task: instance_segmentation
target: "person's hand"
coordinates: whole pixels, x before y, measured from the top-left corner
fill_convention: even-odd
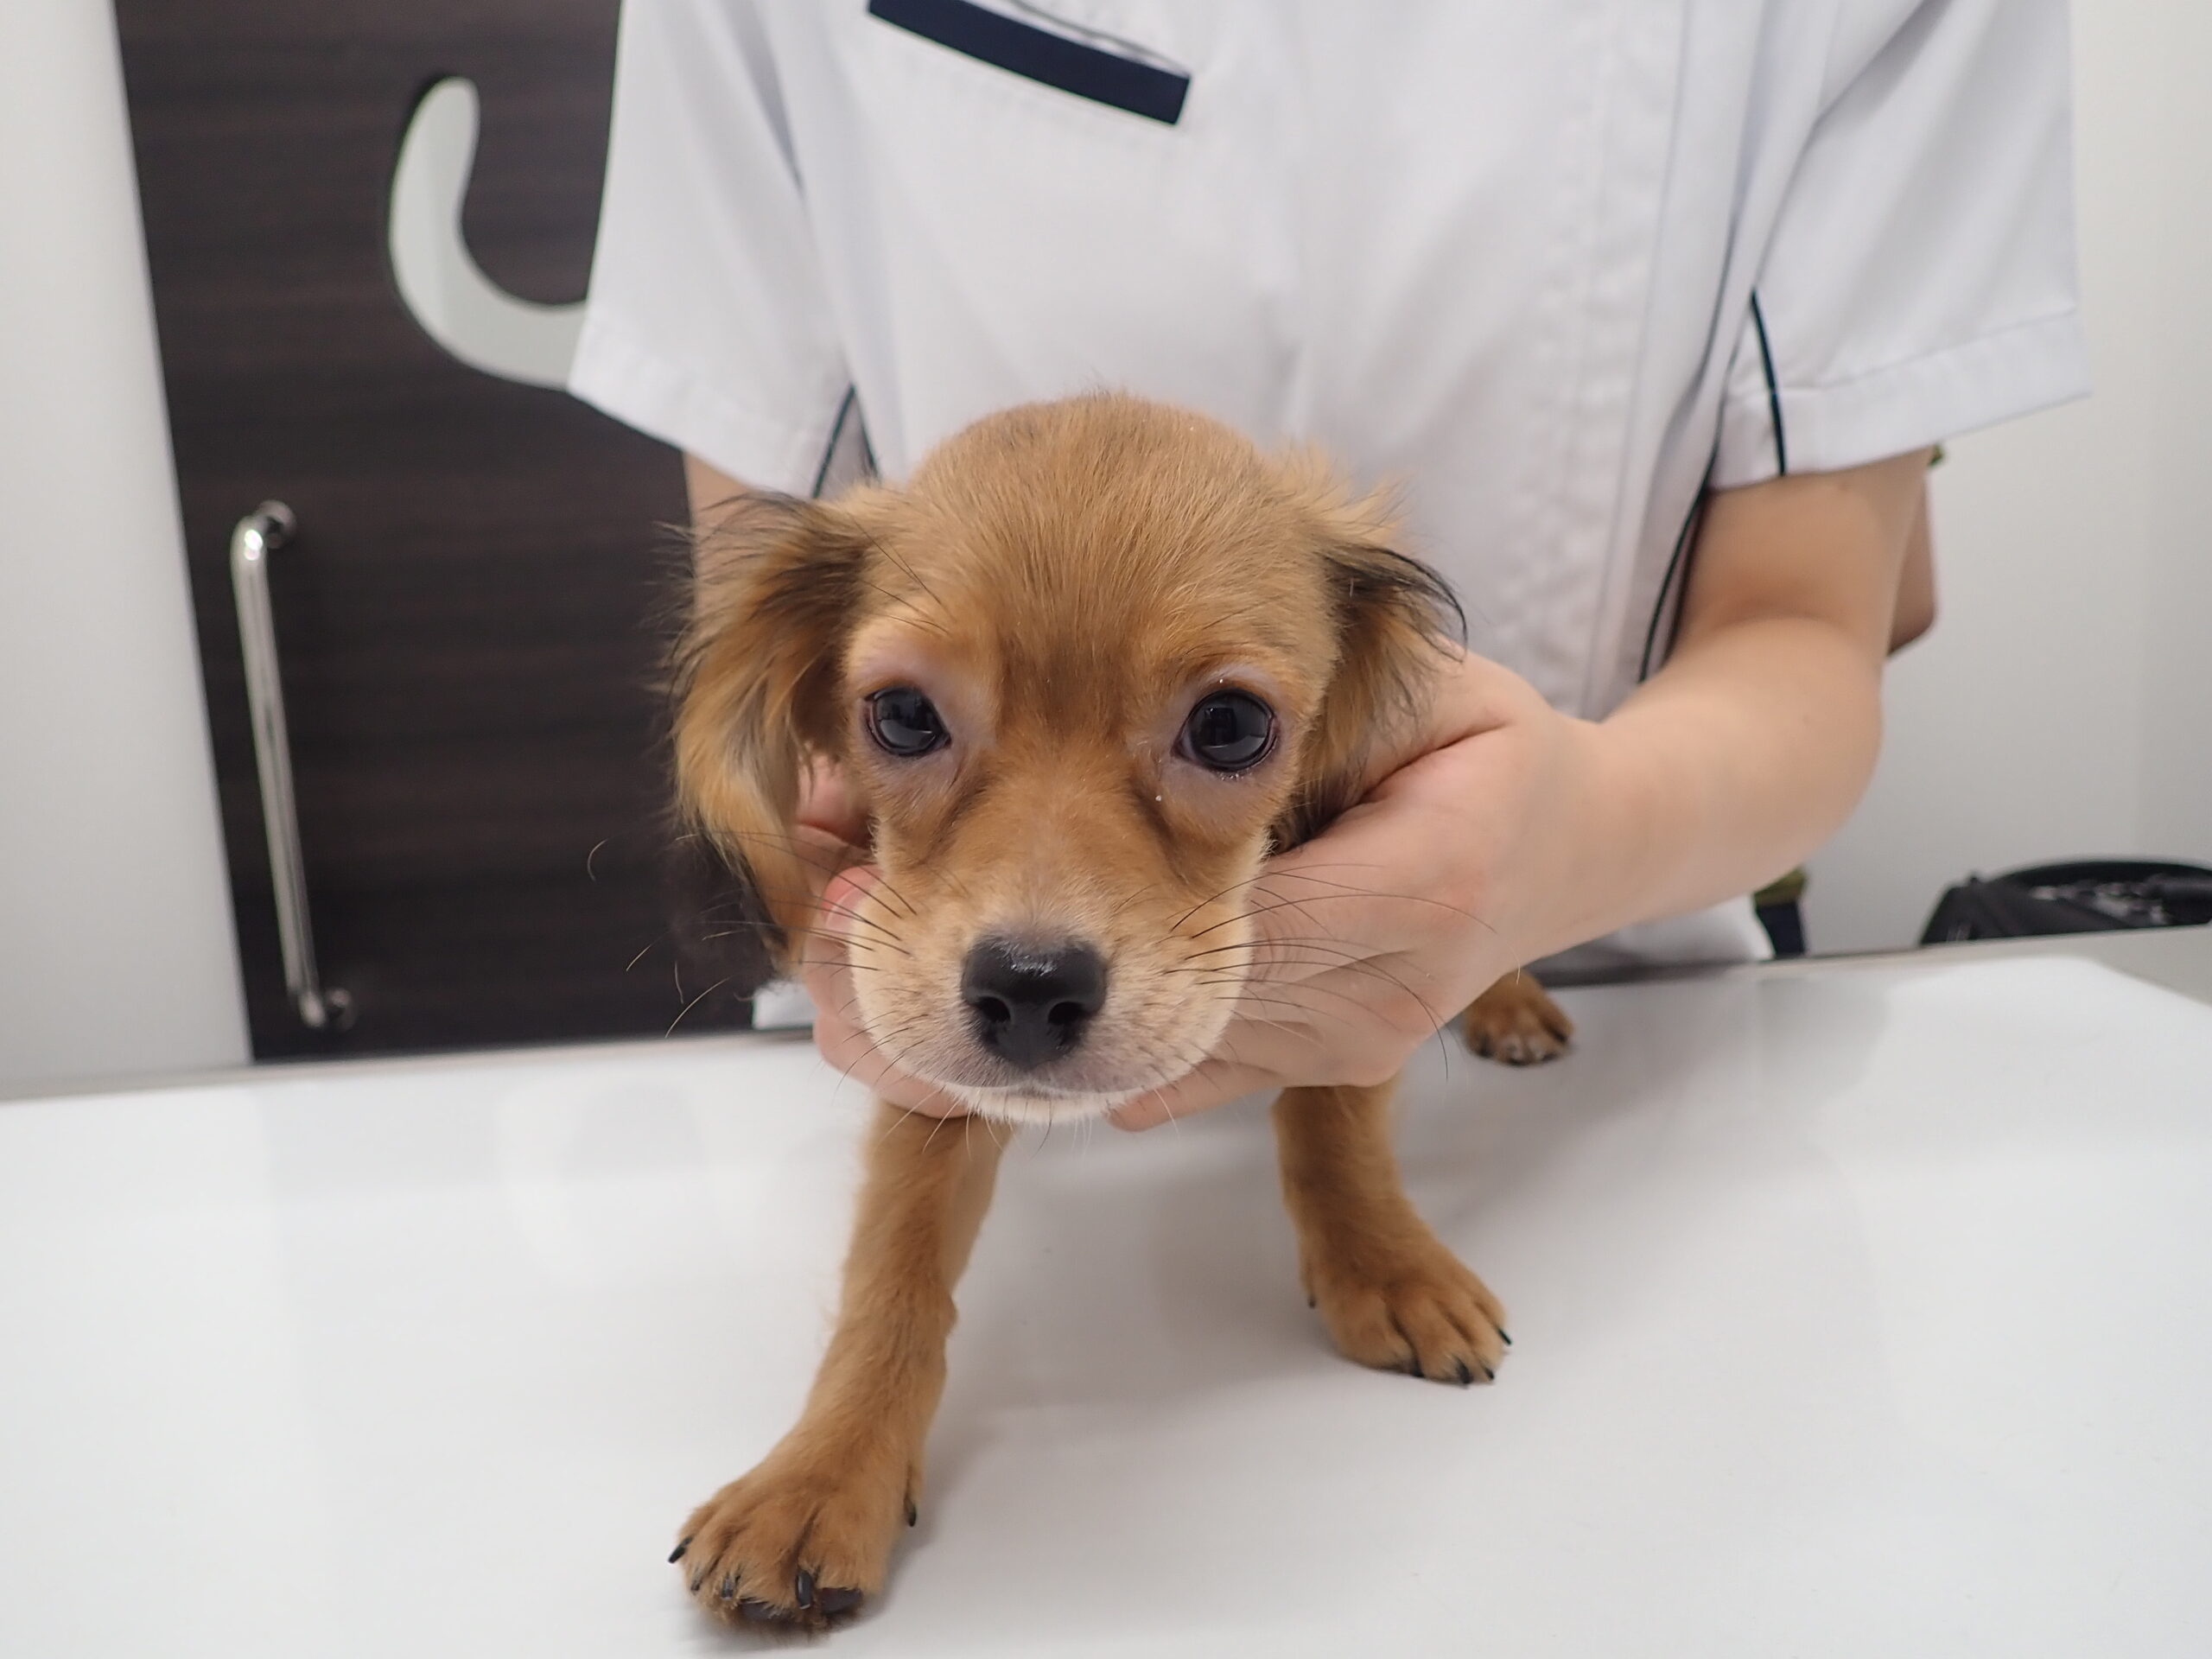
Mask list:
[[[1599,809],[1597,728],[1554,712],[1523,679],[1478,658],[1458,656],[1440,676],[1428,726],[1410,750],[1415,758],[1382,779],[1363,800],[1311,842],[1268,861],[1253,890],[1254,964],[1236,1014],[1210,1058],[1182,1079],[1125,1103],[1111,1121],[1135,1130],[1198,1112],[1253,1091],[1305,1084],[1381,1083],[1503,972],[1582,936],[1577,876],[1609,817]],[[899,1105],[943,1116],[963,1112],[961,1103],[897,1069],[857,1026],[850,977],[836,947],[842,917],[874,872],[832,857],[823,897],[823,931],[814,938],[802,971],[818,1012],[815,1040],[826,1058]],[[826,841],[863,834],[834,775],[817,773],[801,816]]]
[[[857,900],[880,876],[868,861],[868,817],[837,767],[817,759],[804,781],[795,827],[815,888],[817,925],[803,942],[791,965],[809,994],[816,1009],[813,1035],[819,1053],[842,1074],[861,1080],[880,1096],[910,1109],[940,1116],[965,1116],[966,1105],[928,1083],[898,1070],[861,1028],[843,940]]]
[[[1428,728],[1411,760],[1379,779],[1364,799],[1312,842],[1269,861],[1255,888],[1254,969],[1230,1025],[1211,1057],[1186,1077],[1129,1102],[1112,1116],[1121,1128],[1144,1129],[1253,1092],[1300,1085],[1384,1083],[1498,977],[1583,936],[1576,879],[1599,817],[1596,728],[1557,713],[1522,678],[1479,658],[1459,656],[1440,680]]]

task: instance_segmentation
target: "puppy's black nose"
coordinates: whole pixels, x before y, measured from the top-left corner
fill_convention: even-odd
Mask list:
[[[1071,941],[1042,946],[987,938],[970,948],[963,969],[962,996],[973,1012],[976,1033],[983,1046],[1020,1070],[1033,1070],[1071,1052],[1080,1041],[1084,1028],[1106,1000],[1106,965],[1095,949]]]

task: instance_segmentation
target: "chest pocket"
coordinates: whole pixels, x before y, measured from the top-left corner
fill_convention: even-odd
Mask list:
[[[1192,79],[1188,73],[1151,57],[1135,45],[1062,22],[1069,33],[1029,22],[969,0],[869,0],[869,16],[957,53],[1030,80],[1166,125],[1179,122]],[[1076,38],[1075,32],[1093,33],[1091,41]]]

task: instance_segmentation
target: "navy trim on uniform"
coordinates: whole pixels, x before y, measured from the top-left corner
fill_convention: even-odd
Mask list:
[[[819,499],[824,488],[847,419],[853,410],[856,402],[856,386],[849,386],[837,409],[810,493],[811,498]]]
[[[1712,467],[1710,462],[1679,531],[1668,563],[1648,627],[1638,672],[1638,683],[1649,678],[1654,670],[1653,659],[1662,621],[1666,615],[1669,599],[1694,540],[1708,496]]]
[[[1786,476],[1789,473],[1784,431],[1777,380],[1766,326],[1757,293],[1753,290],[1750,301],[1768,393],[1778,474]]]
[[[868,13],[877,19],[1005,71],[1171,126],[1179,120],[1191,77],[1093,47],[965,0],[869,0]]]

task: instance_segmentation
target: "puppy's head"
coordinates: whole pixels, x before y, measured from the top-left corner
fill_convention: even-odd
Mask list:
[[[1255,878],[1268,851],[1307,836],[1359,797],[1378,760],[1417,721],[1453,602],[1436,576],[1393,550],[1383,505],[1350,497],[1312,460],[1271,461],[1217,423],[1128,397],[1099,396],[1007,410],[967,429],[932,452],[904,491],[867,489],[829,505],[754,495],[699,545],[694,614],[681,659],[676,751],[683,805],[755,887],[785,961],[804,947],[806,856],[792,840],[794,812],[807,766],[834,762],[867,805],[881,878],[846,922],[860,1019],[887,1056],[992,1116],[1034,1121],[1080,1117],[1176,1079],[1204,1058],[1225,1027],[1249,965]]]

